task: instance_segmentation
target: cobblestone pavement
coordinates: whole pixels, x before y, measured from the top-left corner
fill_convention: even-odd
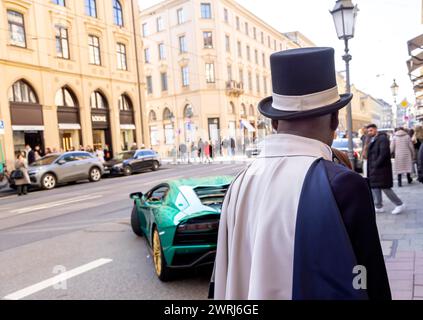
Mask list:
[[[384,196],[385,213],[378,214],[377,219],[381,241],[385,257],[393,299],[398,300],[423,300],[423,184],[415,182],[410,185],[405,184],[402,188],[394,188],[394,190],[406,205],[406,210],[398,216],[391,215],[394,205]]]

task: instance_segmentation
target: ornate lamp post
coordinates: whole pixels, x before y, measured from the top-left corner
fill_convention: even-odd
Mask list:
[[[343,56],[346,66],[346,92],[349,93],[351,92],[349,63],[353,57],[349,53],[348,41],[354,37],[356,17],[358,12],[358,7],[352,4],[352,0],[337,0],[334,9],[330,12],[333,18],[338,38],[344,40],[345,48],[345,53]],[[347,107],[347,121],[348,143],[348,157],[354,167],[354,155],[353,146],[352,127],[353,129],[351,103],[349,103]]]
[[[394,78],[393,83],[391,86],[391,91],[394,98],[394,108],[393,112],[394,118],[394,127],[396,127],[398,126],[397,111],[398,106],[397,105],[397,98],[399,90],[399,86],[397,84],[395,79]]]

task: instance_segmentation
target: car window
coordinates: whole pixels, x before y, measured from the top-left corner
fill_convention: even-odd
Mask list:
[[[72,162],[78,160],[75,156],[74,154],[67,154],[69,155],[65,155],[59,160],[64,160],[66,162]]]
[[[31,164],[31,166],[41,166],[53,164],[52,163],[56,160],[60,157],[57,155],[48,155],[38,160]]]
[[[149,202],[153,202],[164,201],[164,199],[165,199],[169,189],[170,188],[166,186],[162,186],[149,192],[147,195],[146,201]]]
[[[155,156],[155,153],[152,151],[146,151],[146,153],[145,151],[146,155],[151,156]]]
[[[146,155],[144,151],[141,151],[137,153],[136,157],[146,156],[144,155]]]
[[[74,154],[75,159],[78,160],[86,160],[91,158],[92,157],[88,155],[90,154],[84,153],[78,153]]]

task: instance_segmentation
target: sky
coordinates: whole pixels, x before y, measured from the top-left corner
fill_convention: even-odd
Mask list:
[[[377,98],[381,98],[388,102],[393,104],[393,98],[390,87],[394,78],[399,86],[398,102],[406,97],[410,102],[414,102],[414,94],[405,61],[409,60],[407,41],[423,33],[423,25],[421,20],[422,0],[353,0],[360,10],[357,17],[355,37],[350,41],[351,67],[351,82],[359,89]],[[333,20],[329,12],[335,5],[336,0],[234,0],[281,32],[300,31],[318,46],[327,46],[334,47],[336,51],[336,65],[338,71],[345,71],[345,65],[342,59],[344,47],[343,41],[337,38]],[[162,1],[160,0],[139,0],[141,10]]]

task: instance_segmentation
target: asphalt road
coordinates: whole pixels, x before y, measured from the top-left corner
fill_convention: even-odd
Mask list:
[[[83,182],[73,185],[60,187],[51,191],[35,191],[24,197],[10,195],[0,198],[0,299],[206,299],[210,274],[209,268],[183,273],[175,280],[169,283],[161,283],[155,275],[150,251],[145,240],[134,235],[130,227],[129,220],[132,203],[128,196],[131,192],[140,191],[145,192],[157,184],[170,179],[220,175],[236,175],[246,164],[238,161],[238,163],[167,166],[156,172],[146,172],[128,177],[108,178],[96,183]]]

